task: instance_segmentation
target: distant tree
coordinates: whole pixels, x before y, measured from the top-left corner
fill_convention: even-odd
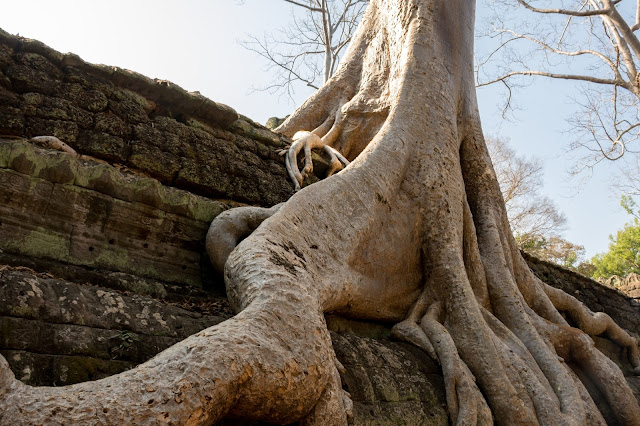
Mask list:
[[[577,272],[587,277],[593,277],[596,268],[591,262],[587,260],[588,261],[583,261],[573,268],[570,268]]]
[[[614,275],[621,277],[626,276],[631,273],[640,273],[640,222],[637,216],[637,212],[634,212],[635,204],[631,198],[627,197],[623,197],[621,204],[627,211],[635,216],[632,222],[628,223],[620,230],[616,234],[609,237],[610,241],[608,252],[594,256],[591,261],[595,268],[592,276],[597,279],[606,279]]]
[[[269,69],[275,73],[272,83],[263,89],[274,93],[279,92],[292,96],[295,82],[317,89],[326,83],[336,70],[341,55],[350,41],[369,0],[282,0],[293,5],[291,21],[289,25],[274,33],[266,33],[262,37],[252,36],[241,45],[266,59]],[[295,9],[303,9],[303,15],[293,13]]]
[[[585,266],[580,261],[585,252],[585,247],[573,244],[559,237],[529,236],[524,243],[520,245],[521,249],[537,257],[567,268],[575,270],[584,273]]]
[[[485,4],[492,8],[493,14],[487,19],[480,34],[494,44],[487,52],[479,52],[476,73],[478,87],[498,83],[506,89],[506,108],[511,107],[512,89],[529,83],[532,76],[584,83],[579,94],[572,100],[582,108],[568,121],[575,139],[571,146],[583,154],[576,170],[591,167],[604,159],[615,160],[628,157],[621,170],[631,182],[623,182],[623,186],[640,189],[637,147],[640,136],[640,41],[636,33],[640,26],[640,3],[616,0],[485,0]]]
[[[584,255],[584,247],[573,244],[560,237],[561,232],[566,228],[566,218],[557,208],[551,199],[543,195],[541,191],[543,184],[542,178],[543,164],[539,159],[523,157],[519,155],[510,147],[506,141],[498,138],[487,138],[487,144],[504,199],[510,224],[517,242],[521,249],[537,257],[574,270]]]
[[[631,195],[623,195],[621,198],[620,206],[629,214],[633,216],[638,219],[640,219],[640,211],[637,211],[637,204]]]
[[[529,239],[535,240],[542,235],[556,235],[566,227],[566,219],[549,198],[540,193],[543,185],[543,164],[539,159],[523,157],[517,154],[509,145],[507,141],[496,137],[487,139],[487,144],[497,177],[504,199],[510,224],[514,233],[520,244],[526,244]]]

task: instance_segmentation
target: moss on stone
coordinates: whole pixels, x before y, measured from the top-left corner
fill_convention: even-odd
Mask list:
[[[11,143],[12,147],[7,159],[7,166],[12,169],[21,173],[43,178],[55,183],[63,183],[70,184],[74,182],[77,169],[77,161],[75,157],[68,153],[54,150],[39,148],[26,141],[18,141]]]
[[[10,306],[9,311],[12,316],[24,318],[35,319],[37,318],[37,313],[32,307],[25,305],[21,305],[17,306]]]
[[[3,245],[3,249],[16,252],[20,254],[37,257],[41,257],[63,261],[68,261],[69,257],[69,241],[67,237],[63,235],[52,233],[52,231],[43,227],[38,227],[32,231],[22,240],[5,241]]]
[[[7,140],[0,140],[0,168],[7,168],[10,160],[12,148],[14,143]]]

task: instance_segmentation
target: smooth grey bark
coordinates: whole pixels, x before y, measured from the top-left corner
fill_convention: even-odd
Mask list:
[[[194,335],[133,370],[103,380],[60,388],[30,388],[18,382],[0,359],[0,422],[25,423],[149,423],[208,424],[226,416],[286,423],[302,419],[307,423],[346,424],[349,402],[340,386],[338,369],[323,315],[328,311],[357,318],[398,322],[393,334],[421,346],[443,366],[451,419],[458,424],[570,424],[602,424],[604,420],[578,377],[587,376],[596,385],[623,424],[640,424],[640,410],[618,367],[595,348],[589,335],[603,335],[627,350],[634,367],[638,365],[636,341],[604,314],[593,314],[574,298],[537,281],[522,258],[509,228],[503,201],[482,135],[473,84],[473,33],[475,2],[466,0],[373,0],[342,66],[336,75],[279,128],[289,136],[300,130],[313,131],[320,137],[331,134],[332,146],[353,161],[342,172],[298,192],[230,253],[224,265],[228,297],[238,314],[228,321]]]

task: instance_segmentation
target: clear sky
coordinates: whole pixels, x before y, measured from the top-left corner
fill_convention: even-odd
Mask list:
[[[184,0],[180,2],[163,0],[111,0],[107,2],[91,0],[4,0],[1,4],[0,27],[7,32],[39,40],[59,51],[76,53],[89,62],[113,65],[133,70],[154,78],[170,80],[188,90],[197,91],[214,100],[228,105],[262,124],[271,116],[283,117],[288,114],[311,93],[308,89],[297,92],[293,103],[288,97],[252,90],[269,84],[270,77],[261,58],[237,44],[249,34],[259,35],[283,26],[291,16],[290,6],[280,0]],[[607,250],[609,236],[630,219],[619,206],[619,199],[611,191],[611,166],[606,165],[596,170],[594,176],[585,183],[570,181],[567,172],[572,161],[566,150],[571,135],[562,132],[568,128],[565,122],[573,107],[568,97],[577,89],[563,82],[539,80],[518,95],[518,103],[522,110],[517,115],[517,121],[507,122],[501,120],[496,89],[482,88],[478,93],[485,134],[510,138],[512,146],[518,153],[543,159],[545,163],[545,194],[549,195],[568,219],[569,228],[564,236],[571,242],[585,246],[588,257]]]

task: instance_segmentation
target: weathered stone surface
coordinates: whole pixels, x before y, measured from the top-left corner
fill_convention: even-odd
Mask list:
[[[196,313],[149,298],[136,295],[128,295],[96,286],[80,285],[46,277],[25,269],[5,268],[0,268],[0,352],[7,357],[16,375],[24,382],[35,385],[61,385],[96,379],[120,372],[146,360],[159,352],[192,334],[224,320],[230,314],[226,303],[218,303],[218,315]]]
[[[31,272],[9,269],[0,271],[0,316],[17,317],[56,324],[75,324],[83,326],[108,330],[116,329],[129,331],[143,335],[183,338],[214,324],[221,322],[225,317],[199,314],[161,303],[151,298],[134,295],[129,296],[115,291],[93,286],[80,285],[50,278],[42,278]]]
[[[202,285],[203,270],[201,266],[204,236],[213,217],[236,203],[210,200],[178,189],[161,185],[157,180],[126,172],[111,165],[73,156],[67,153],[39,148],[27,142],[16,140],[0,140],[0,228],[0,249],[13,253],[56,260],[68,263],[116,271],[134,273],[139,276],[177,283]]]
[[[8,360],[16,377],[26,383],[36,386],[62,386],[79,382],[100,379],[124,371],[133,367],[135,363],[117,360],[106,360],[90,357],[43,354],[25,351],[17,351],[0,349],[0,353]]]
[[[245,117],[241,117],[231,108],[212,101],[196,93],[189,93],[173,83],[151,79],[136,73],[114,67],[87,64],[76,56],[57,52],[39,42],[12,36],[0,30],[0,135],[30,137],[48,135],[56,136],[79,152],[145,172],[163,183],[203,195],[262,205],[272,205],[286,200],[294,189],[286,176],[283,159],[276,152],[289,141]]]
[[[345,365],[346,372],[342,378],[344,387],[351,395],[354,405],[354,425],[445,425],[449,423],[447,414],[443,379],[438,365],[420,350],[410,345],[386,340],[376,340],[351,334],[331,332],[331,336],[337,357]]]

